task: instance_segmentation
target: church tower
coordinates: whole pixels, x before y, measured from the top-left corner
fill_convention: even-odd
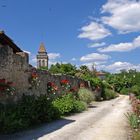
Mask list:
[[[44,45],[45,44],[41,43],[39,49],[37,57],[37,68],[46,67],[48,68],[48,59],[49,59]]]

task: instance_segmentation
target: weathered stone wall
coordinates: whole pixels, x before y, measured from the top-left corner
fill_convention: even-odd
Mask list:
[[[28,76],[29,76],[25,71],[29,69],[28,58],[28,54],[23,52],[20,52],[16,54],[14,53],[13,52],[12,48],[11,48],[8,46],[2,46],[1,44],[0,51],[0,79],[4,79],[3,78],[7,80],[8,81],[14,82],[13,83],[15,87],[17,92],[20,93],[22,90],[22,92],[26,92],[28,88],[29,84],[28,83]]]
[[[3,78],[14,83],[14,86],[16,90],[16,97],[20,97],[23,93],[28,94],[33,94],[37,95],[42,94],[47,94],[47,83],[50,82],[54,82],[57,87],[58,85],[59,90],[58,91],[59,93],[62,92],[62,87],[61,89],[60,81],[65,79],[68,80],[71,85],[71,87],[74,87],[79,88],[80,84],[80,83],[84,83],[86,86],[90,88],[90,85],[86,82],[82,80],[75,77],[64,75],[53,75],[46,71],[43,71],[37,70],[29,65],[28,58],[28,54],[24,52],[20,52],[16,53],[13,52],[13,49],[8,46],[4,46],[0,45],[0,79],[4,79]],[[29,80],[31,76],[31,75],[34,70],[35,70],[37,74],[40,81],[40,83],[38,87],[37,88],[31,87],[31,84]]]
[[[37,71],[39,81],[41,81],[38,87],[37,88],[33,88],[29,90],[31,94],[32,93],[37,95],[42,94],[47,94],[47,84],[48,82],[52,82],[57,86],[59,90],[58,89],[58,93],[61,93],[63,89],[61,87],[61,81],[64,80],[68,80],[71,87],[72,88],[78,88],[76,89],[80,88],[80,84],[83,83],[84,83],[84,84],[87,88],[91,88],[90,87],[89,83],[81,79],[74,77],[66,75],[53,75],[46,71]]]

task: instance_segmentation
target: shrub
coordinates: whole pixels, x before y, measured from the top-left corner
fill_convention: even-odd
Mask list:
[[[32,96],[26,96],[24,95],[20,101],[18,101],[15,105],[14,103],[9,105],[1,105],[0,110],[0,132],[3,133],[10,133],[18,131],[43,122],[47,122],[60,117],[60,114],[58,109],[54,107],[51,100],[50,101],[46,95],[42,95],[38,97]]]
[[[126,116],[128,120],[131,127],[135,129],[139,128],[140,122],[139,118],[136,114],[132,113],[127,113]]]
[[[89,79],[89,80],[92,87],[97,87],[97,86],[101,87],[102,86],[102,82],[101,79],[100,79],[96,77],[92,78]]]
[[[56,99],[56,100],[53,101],[53,106],[55,107],[60,111],[61,115],[69,114],[73,109],[74,108],[73,101],[74,99],[72,95],[71,94],[67,94],[67,95],[61,97]]]
[[[130,91],[130,89],[128,88],[122,88],[120,92],[120,93],[124,95],[128,95]]]
[[[67,115],[71,113],[76,113],[84,111],[87,107],[86,103],[85,103],[81,101],[76,100],[72,94],[68,94],[66,95],[61,97],[56,99],[56,100],[53,101],[53,103],[54,107],[58,109],[62,116],[63,115]]]
[[[87,104],[84,102],[75,100],[74,103],[73,109],[72,112],[75,113],[79,113],[87,109]]]
[[[116,93],[117,92],[112,91],[114,90],[108,89],[106,88],[104,91],[104,97],[102,97],[106,100],[113,99],[117,96]]]
[[[4,133],[8,133],[15,132],[15,131],[23,129],[28,127],[29,125],[28,118],[27,120],[21,117],[16,105],[6,105],[8,106],[0,105],[2,106],[0,112],[0,132]]]
[[[82,101],[88,104],[95,99],[95,98],[92,92],[89,90],[85,88],[80,88],[78,94],[80,101]]]
[[[138,85],[134,85],[130,90],[130,92],[134,93],[137,97],[138,96],[140,95],[140,87]]]

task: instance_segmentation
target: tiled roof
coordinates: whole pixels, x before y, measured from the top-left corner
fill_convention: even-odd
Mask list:
[[[96,72],[96,76],[105,76],[107,74],[100,72]]]

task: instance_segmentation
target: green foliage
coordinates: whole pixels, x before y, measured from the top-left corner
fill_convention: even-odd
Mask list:
[[[87,66],[85,65],[80,66],[80,69],[78,71],[79,75],[76,75],[79,77],[83,79],[87,79],[85,78],[90,77],[91,73],[91,72]]]
[[[75,113],[79,113],[87,109],[87,104],[85,102],[76,100],[72,103],[74,103],[73,106],[74,104],[72,112]]]
[[[38,69],[43,70],[48,70],[48,67],[41,67]]]
[[[38,97],[32,96],[26,96],[24,95],[20,101],[15,104],[5,105],[1,105],[0,110],[0,132],[3,133],[10,133],[18,131],[43,122],[47,122],[60,117],[60,114],[58,110],[52,105],[52,101],[48,99],[49,98],[45,95],[42,95]]]
[[[136,85],[132,86],[132,88],[130,90],[130,92],[135,94],[136,96],[140,96],[140,86]]]
[[[84,79],[82,80],[90,81],[90,79],[94,77],[95,79],[96,75],[96,71],[94,70],[95,69],[91,70],[85,65],[82,65],[77,71],[75,75],[76,76],[79,78]]]
[[[49,70],[51,73],[56,74],[61,74],[59,73],[64,74],[65,74],[74,76],[76,72],[77,71],[75,66],[69,63],[67,64],[62,64],[56,63],[58,64],[52,65],[51,66]]]
[[[112,84],[110,84],[105,80],[103,80],[102,83],[102,87],[104,88],[113,89],[113,86],[110,85]]]
[[[69,114],[72,110],[73,108],[73,98],[71,94],[66,94],[68,95],[62,96],[61,98],[57,98],[57,99],[53,101],[54,108],[55,107],[60,111],[61,115]]]
[[[50,72],[54,74],[59,73],[60,73],[60,64],[58,63],[54,64],[56,65],[51,65],[51,66],[49,70]]]
[[[78,94],[80,101],[82,101],[88,104],[92,101],[95,100],[94,94],[89,90],[85,88],[80,88]]]
[[[127,70],[123,70],[119,73],[115,74],[108,74],[107,78],[105,80],[113,87],[116,92],[121,92],[121,90],[125,88],[129,89],[129,88],[135,91],[137,95],[138,91],[138,90],[140,86],[140,72],[135,71],[137,70],[133,70],[125,71]],[[134,85],[138,86],[139,87],[134,87],[136,86]]]
[[[107,77],[106,80],[113,88],[115,91],[119,93],[122,89],[123,88],[130,88],[132,85],[132,79],[131,79],[125,75],[121,73],[117,74],[112,74]]]
[[[131,113],[127,113],[126,116],[128,120],[131,127],[135,129],[139,128],[140,122],[139,117],[135,114]]]
[[[1,105],[0,116],[0,132],[4,133],[15,132],[15,131],[23,129],[28,127],[29,125],[29,124],[28,120],[26,120],[22,118],[20,118],[20,114],[18,110],[17,111],[17,106],[15,105],[6,105],[8,106]]]
[[[62,116],[63,115],[67,115],[71,113],[81,112],[85,110],[86,108],[86,104],[83,104],[85,103],[79,101],[74,98],[72,94],[68,94],[64,96],[63,96],[60,98],[58,98],[55,100],[53,102],[54,107],[58,109]]]
[[[117,95],[116,96],[116,92],[112,91],[114,90],[108,89],[106,88],[104,91],[103,98],[106,100],[114,99]]]
[[[61,115],[66,115],[70,113],[82,112],[83,111],[87,108],[86,104],[80,101],[76,100],[74,95],[71,93],[70,93],[58,98],[57,98],[54,100],[50,99],[49,97],[45,95],[41,95],[37,97],[32,95],[32,96],[23,95],[22,99],[16,103],[4,105],[2,104],[0,104],[0,133],[11,133],[15,132],[31,127],[31,126],[45,122],[48,122],[61,117]]]
[[[97,87],[97,86],[101,87],[102,86],[102,82],[101,79],[100,79],[96,77],[92,78],[89,79],[89,80],[91,84],[92,87]]]
[[[124,95],[128,95],[130,93],[130,89],[129,88],[125,88],[125,87],[121,89],[120,93]]]

